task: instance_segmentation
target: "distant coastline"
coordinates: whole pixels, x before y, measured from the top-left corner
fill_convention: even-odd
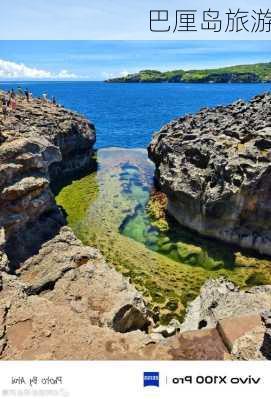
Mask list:
[[[187,70],[176,70],[163,72],[156,70],[151,70],[151,69],[139,71],[139,72],[122,77],[112,78],[105,81],[108,83],[271,83],[271,62],[268,63],[262,63],[241,65],[211,69]]]

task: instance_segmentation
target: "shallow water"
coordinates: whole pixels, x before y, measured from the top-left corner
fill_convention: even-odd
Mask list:
[[[212,277],[225,276],[243,287],[256,284],[271,283],[270,260],[261,260],[242,254],[235,249],[214,240],[209,240],[181,227],[165,213],[158,222],[149,210],[150,200],[159,194],[153,184],[153,164],[148,160],[146,151],[141,149],[128,149],[111,148],[99,150],[97,154],[98,171],[72,183],[61,191],[57,197],[57,202],[64,207],[67,213],[68,222],[78,236],[86,243],[98,247],[109,263],[131,280],[138,290],[142,292],[150,307],[163,324],[174,318],[182,320],[187,303],[196,296],[205,280]]]

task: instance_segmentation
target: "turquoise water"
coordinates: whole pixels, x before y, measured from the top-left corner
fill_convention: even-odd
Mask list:
[[[93,121],[97,129],[97,148],[114,147],[139,148],[146,148],[150,141],[152,133],[160,129],[162,125],[177,117],[187,113],[193,113],[206,106],[215,106],[221,104],[227,104],[240,98],[247,100],[261,92],[271,90],[271,84],[170,84],[166,83],[160,84],[110,84],[99,82],[28,82],[20,85],[28,88],[34,95],[39,96],[46,91],[50,97],[54,95],[58,102],[71,109],[82,113]],[[18,83],[0,83],[0,89],[17,88]]]
[[[64,208],[68,216],[67,221],[81,240],[86,244],[98,248],[108,262],[130,280],[143,295],[150,308],[158,317],[161,324],[167,324],[173,318],[182,321],[187,303],[197,296],[202,285],[206,280],[223,276],[242,287],[271,283],[270,266],[269,260],[251,258],[229,246],[213,240],[209,240],[181,227],[173,220],[164,215],[168,224],[166,229],[161,230],[154,217],[149,212],[149,198],[153,199],[163,194],[156,191],[153,182],[153,164],[148,160],[146,150],[110,148],[112,149],[98,149],[97,154],[98,170],[64,187],[57,197],[57,203]]]
[[[159,194],[154,185],[152,177],[153,168],[150,167],[147,161],[140,167],[134,165],[132,152],[131,154],[131,163],[124,163],[121,167],[122,171],[119,175],[121,186],[122,195],[128,199],[135,201],[136,205],[131,213],[126,216],[119,227],[120,233],[135,240],[143,244],[148,248],[163,255],[168,257],[177,262],[181,262],[191,266],[201,266],[207,270],[234,269],[234,249],[215,240],[209,240],[187,229],[182,227],[169,216],[166,211],[163,220],[167,225],[166,230],[162,229],[156,224],[154,219],[148,210],[148,204],[150,200],[155,194]]]

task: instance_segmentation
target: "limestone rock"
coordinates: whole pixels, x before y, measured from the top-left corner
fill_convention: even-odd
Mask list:
[[[229,318],[234,317],[255,314],[255,313],[260,314],[271,309],[271,286],[264,286],[252,288],[245,291],[241,290],[231,282],[223,278],[220,278],[215,280],[210,280],[205,283],[201,289],[200,294],[195,300],[190,303],[184,322],[181,326],[181,331],[186,331],[207,328],[211,328],[216,326],[218,321]]]
[[[2,352],[2,359],[107,359],[144,358],[144,348],[151,340],[145,332],[151,321],[150,315],[140,294],[114,269],[108,266],[99,252],[91,247],[84,246],[74,235],[69,227],[64,226],[54,238],[44,243],[38,254],[28,259],[14,275],[2,273],[3,286],[0,292],[0,337],[3,341]],[[161,356],[167,356],[165,350]]]
[[[37,99],[29,103],[19,98],[17,110],[10,113],[6,120],[0,119],[0,318],[0,355],[2,359],[142,359],[148,356],[144,353],[145,347],[152,341],[145,332],[152,322],[151,316],[141,296],[122,275],[108,265],[96,249],[83,245],[74,235],[70,228],[64,226],[65,221],[60,209],[56,206],[51,187],[60,184],[75,173],[89,167],[91,162],[92,147],[95,141],[95,127],[80,115]],[[163,355],[160,349],[157,353],[148,355],[155,358],[159,352],[161,357],[169,358],[166,349]],[[14,274],[9,274],[11,266]]]
[[[181,333],[196,330],[208,330],[212,328],[216,328],[224,344],[234,359],[250,360],[255,359],[269,359],[271,356],[271,336],[269,326],[271,325],[269,316],[271,307],[271,286],[267,286],[255,287],[245,291],[241,290],[229,281],[223,278],[218,278],[220,279],[207,281],[201,289],[200,294],[189,306],[184,322],[180,327]]]
[[[5,235],[4,228],[1,228],[0,231],[0,274],[2,271],[6,271],[9,269],[8,260],[7,256],[5,252]]]
[[[49,299],[55,303],[68,303],[76,313],[87,313],[92,324],[107,326],[112,328],[116,331],[124,333],[135,330],[146,330],[151,322],[151,318],[141,295],[117,272],[108,266],[97,250],[87,246],[83,246],[68,227],[63,227],[57,236],[43,245],[38,254],[27,260],[18,272],[19,279],[22,284],[27,295],[35,295],[39,294]]]
[[[217,325],[218,330],[223,337],[223,340],[230,351],[232,351],[234,346],[239,339],[252,332],[256,331],[263,336],[265,332],[265,328],[261,318],[259,314],[250,314],[248,315],[232,317],[218,321],[218,327]]]
[[[168,344],[168,346],[170,341],[170,347],[169,352],[173,357],[174,360],[224,360],[228,353],[227,349],[217,330],[214,328],[212,329],[201,330],[195,331],[191,331],[180,334],[178,336],[171,338]]]
[[[271,255],[271,208],[270,204],[271,172],[271,94],[264,94],[256,97],[247,103],[240,100],[229,106],[222,106],[212,109],[204,109],[193,116],[189,115],[173,121],[161,129],[153,138],[149,148],[149,156],[156,164],[156,177],[161,189],[168,195],[168,211],[183,225],[193,229],[202,234],[211,237],[215,237],[226,242],[233,243],[245,248],[252,248],[264,254]]]
[[[152,333],[155,334],[160,334],[164,337],[166,338],[174,335],[181,330],[181,325],[179,321],[173,318],[167,326],[162,325],[152,329]]]
[[[55,202],[51,187],[57,180],[88,165],[95,137],[94,126],[77,114],[38,100],[29,103],[19,100],[17,111],[9,115],[5,121],[0,119],[0,358],[16,360],[89,359],[103,360],[148,359],[170,360],[174,359],[215,360],[227,358],[231,349],[231,356],[238,359],[255,358],[270,358],[270,332],[271,286],[258,287],[243,292],[227,280],[208,281],[202,289],[200,296],[191,304],[183,326],[176,322],[161,328],[153,329],[152,317],[141,296],[122,275],[108,265],[96,249],[83,245],[74,235],[70,228],[63,226],[65,221]],[[269,146],[265,138],[256,137],[255,144],[261,151]],[[238,328],[233,330],[229,317],[233,317]],[[15,260],[17,269],[13,268],[13,274],[8,273]],[[187,256],[187,248],[180,247],[183,256]],[[243,317],[249,317],[250,323],[244,323]],[[199,159],[201,165],[206,161]],[[250,313],[256,314],[254,320]]]
[[[5,120],[0,116],[0,132],[1,136],[0,151],[0,228],[4,230],[5,238],[5,251],[9,259],[11,267],[15,268],[29,256],[37,252],[43,242],[53,237],[64,223],[64,219],[55,202],[51,187],[62,181],[68,176],[91,165],[92,148],[96,138],[94,125],[78,114],[35,98],[29,102],[17,97],[17,110],[10,112]],[[0,101],[4,94],[0,91]],[[3,255],[0,262],[3,263]]]

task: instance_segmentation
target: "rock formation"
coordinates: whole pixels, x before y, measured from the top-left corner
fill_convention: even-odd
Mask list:
[[[182,224],[204,235],[217,238],[226,242],[236,244],[242,247],[256,250],[263,254],[271,255],[271,97],[270,93],[257,96],[247,103],[240,100],[229,106],[220,106],[213,109],[203,109],[193,116],[187,115],[171,122],[155,134],[149,147],[149,155],[156,165],[156,177],[161,189],[168,195],[168,211]]]
[[[229,282],[219,281],[208,282],[197,299],[191,305],[183,326],[174,321],[168,328],[157,329],[142,297],[121,274],[107,264],[100,253],[96,249],[83,245],[66,225],[62,213],[55,203],[51,186],[75,172],[89,167],[92,148],[95,138],[94,126],[80,116],[46,102],[34,99],[29,103],[19,98],[17,111],[10,114],[5,121],[0,113],[0,343],[0,358],[6,360],[101,359],[106,360],[115,359],[152,359],[167,360],[180,359],[216,360],[228,358],[239,359],[270,359],[270,326],[271,288],[267,286],[244,294]],[[232,328],[231,317],[237,327]]]
[[[78,358],[102,358],[107,353],[108,358],[120,356],[110,349],[113,344],[108,341],[108,351],[102,345],[103,340],[116,336],[114,345],[120,347],[124,344],[120,334],[136,330],[146,331],[152,320],[142,297],[121,275],[107,265],[96,249],[84,246],[65,225],[65,219],[61,211],[56,205],[51,187],[62,183],[67,178],[83,170],[88,171],[93,162],[91,157],[95,140],[95,127],[80,115],[46,102],[36,99],[30,102],[18,97],[16,111],[11,111],[5,120],[0,114],[0,130],[1,134],[0,157],[0,302],[1,313],[0,346],[1,357],[7,359]],[[150,341],[145,333],[138,332],[138,345]],[[93,348],[86,352],[86,346],[90,345],[94,341]],[[82,352],[76,350],[76,345],[82,346]],[[136,341],[132,333],[131,342]]]
[[[0,341],[0,351],[4,359],[72,359],[101,358],[107,354],[107,349],[103,346],[108,346],[108,358],[118,358],[123,350],[122,345],[121,333],[127,333],[129,342],[129,336],[134,337],[134,342],[138,338],[138,346],[150,341],[147,335],[142,332],[128,334],[134,330],[146,330],[150,322],[148,312],[141,296],[121,275],[107,265],[98,251],[90,247],[83,246],[81,242],[75,238],[73,232],[67,227],[62,227],[57,235],[52,239],[43,244],[38,254],[28,259],[17,272],[16,276],[3,272],[1,277],[0,308],[3,315],[1,324],[2,330]],[[121,353],[115,352],[115,345]]]
[[[243,292],[231,282],[221,278],[220,279],[207,281],[201,289],[200,295],[190,304],[184,322],[180,327],[181,332],[216,328],[222,340],[233,357],[245,360],[254,359],[271,359],[270,311],[271,307],[271,286],[264,286],[251,288]]]
[[[6,241],[5,247],[10,259],[11,263],[17,263],[28,256],[31,251],[35,251],[43,241],[53,235],[63,223],[63,217],[56,206],[50,185],[65,178],[69,174],[89,167],[91,162],[92,147],[95,141],[95,131],[94,126],[81,116],[77,114],[38,99],[29,103],[19,98],[16,111],[11,111],[6,119],[0,118],[1,143],[0,150],[0,224],[2,239]]]

